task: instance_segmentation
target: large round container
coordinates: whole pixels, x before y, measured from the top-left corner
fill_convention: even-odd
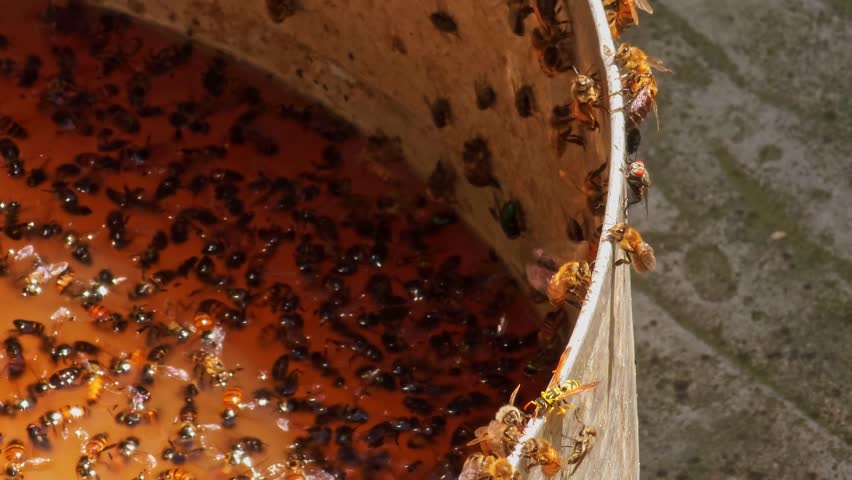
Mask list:
[[[493,168],[503,199],[516,198],[525,206],[528,232],[516,241],[505,237],[489,211],[495,204],[494,192],[459,181],[456,193],[458,212],[520,278],[534,250],[541,247],[564,257],[595,259],[593,281],[568,343],[571,349],[555,376],[601,382],[595,390],[576,397],[577,416],[598,431],[594,448],[580,464],[567,469],[576,478],[614,479],[639,478],[635,375],[629,268],[615,265],[620,254],[609,241],[592,238],[573,243],[566,233],[572,218],[592,232],[601,226],[603,232],[623,218],[624,117],[621,112],[620,81],[612,59],[613,43],[600,0],[572,0],[557,2],[559,19],[567,22],[574,35],[574,64],[580,73],[597,73],[607,109],[598,111],[599,129],[586,133],[584,146],[569,145],[561,155],[555,147],[550,123],[553,107],[569,102],[574,71],[552,76],[544,74],[529,40],[537,15],[526,16],[524,36],[513,32],[513,9],[524,2],[496,1],[224,0],[96,0],[92,2],[187,34],[270,72],[297,93],[324,104],[367,134],[377,132],[401,138],[411,171],[427,178],[439,159],[463,171],[463,143],[477,136],[487,139],[492,155]],[[556,446],[568,445],[581,427],[573,414],[531,421],[525,435],[543,436]],[[594,215],[580,187],[586,175],[603,164],[608,161],[609,185],[604,216]],[[452,124],[438,130],[433,123],[429,102],[446,97],[452,108]],[[483,111],[476,106],[476,82],[491,84],[498,98],[494,108]],[[451,14],[457,25],[457,32],[440,31],[429,17],[439,10]],[[535,99],[529,116],[519,115],[515,96],[529,86]],[[541,478],[535,468],[528,478]],[[538,0],[540,8],[552,2]]]

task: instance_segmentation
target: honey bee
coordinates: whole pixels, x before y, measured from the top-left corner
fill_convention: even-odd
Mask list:
[[[530,438],[523,443],[521,456],[530,459],[525,471],[529,472],[534,466],[541,466],[541,470],[544,476],[549,477],[558,473],[561,467],[561,455],[547,440],[539,438]]]
[[[647,170],[645,163],[640,160],[635,160],[627,165],[624,169],[628,186],[628,194],[626,200],[626,205],[628,206],[644,201],[647,215],[647,197],[651,184],[650,174]]]
[[[606,11],[607,18],[613,39],[618,39],[623,31],[631,26],[638,25],[639,21],[637,8],[642,10],[652,15],[654,11],[647,0],[603,0],[603,5]]]
[[[526,419],[526,415],[519,408],[514,405],[515,400],[520,388],[519,384],[510,396],[508,403],[500,407],[495,416],[495,420],[507,425],[514,425],[522,429]]]
[[[556,379],[554,379],[545,391],[541,392],[541,396],[529,402],[525,405],[524,410],[527,410],[530,406],[534,406],[533,417],[538,417],[543,412],[546,414],[554,410],[558,410],[560,414],[564,414],[566,409],[570,409],[574,407],[568,402],[566,398],[594,388],[599,382],[581,385],[577,380],[570,379],[560,384],[556,383]]]
[[[27,130],[10,116],[0,114],[0,131],[8,136],[16,139],[23,140],[28,138],[28,134]]]
[[[571,111],[573,118],[593,130],[597,129],[599,125],[595,117],[593,109],[600,106],[601,90],[599,83],[593,76],[581,74],[574,69],[577,75],[573,81],[571,87],[572,98]]]
[[[626,103],[625,110],[629,119],[633,124],[638,126],[646,117],[649,111],[654,111],[658,130],[659,128],[659,118],[655,99],[658,92],[656,78],[651,74],[635,74],[630,76],[627,82],[627,89],[631,94]]]
[[[587,262],[570,261],[563,264],[555,274],[551,277],[547,287],[547,295],[551,304],[555,306],[560,306],[564,304],[566,295],[570,293],[582,300],[585,296],[587,290],[591,282],[591,268]]]
[[[194,480],[197,478],[186,470],[182,468],[174,468],[172,469],[164,470],[158,473],[157,478],[159,480]]]
[[[518,473],[515,472],[510,462],[505,458],[501,458],[491,455],[485,455],[477,453],[470,456],[465,462],[458,480],[512,480],[518,478]]]
[[[226,369],[222,361],[216,356],[203,350],[199,350],[191,353],[190,357],[194,364],[193,373],[199,378],[199,383],[203,385],[207,381],[213,386],[221,387],[226,385],[228,381],[235,374],[236,370],[232,370]]]
[[[6,478],[16,480],[23,479],[23,473],[28,467],[41,465],[50,461],[50,459],[44,458],[28,458],[23,442],[17,439],[11,439],[3,450],[3,455],[6,461],[3,472]]]
[[[230,409],[235,410],[241,409],[244,405],[242,402],[243,398],[243,392],[241,388],[235,387],[231,387],[225,390],[223,397],[223,403],[226,409]]]
[[[594,443],[597,433],[593,427],[585,425],[579,418],[576,409],[575,411],[575,416],[577,420],[582,426],[578,436],[573,439],[575,443],[572,447],[572,451],[564,460],[564,464],[575,464],[574,471],[591,449]]]
[[[111,317],[112,313],[109,309],[99,304],[93,304],[86,308],[87,312],[95,323],[101,323],[107,321]]]
[[[625,223],[620,223],[609,229],[609,235],[611,239],[617,242],[618,246],[626,252],[627,260],[616,263],[631,263],[637,272],[649,272],[655,269],[656,261],[653,248],[643,240],[639,232]]]
[[[102,367],[98,366],[95,368],[91,368],[84,380],[87,390],[86,400],[89,405],[96,403],[100,398],[106,386],[106,373]],[[90,362],[90,365],[98,365],[93,362]]]
[[[475,438],[466,444],[469,446],[479,444],[481,449],[484,454],[489,455],[493,454],[502,457],[507,457],[519,442],[522,433],[521,428],[517,425],[500,421],[495,419],[490,421],[489,425],[477,428],[474,432]]]
[[[56,283],[56,291],[60,294],[65,293],[68,288],[75,282],[75,276],[72,270],[68,269],[65,273],[63,273],[57,278]]]
[[[116,445],[114,444],[109,444],[109,435],[105,432],[102,432],[95,435],[88,439],[83,445],[82,450],[82,454],[93,459],[97,459],[105,451]]]
[[[36,256],[30,272],[24,276],[24,287],[21,293],[25,296],[39,295],[42,291],[42,285],[49,281],[53,278],[60,275],[68,270],[69,266],[68,262],[46,263]],[[19,253],[24,251],[26,249],[22,249]]]

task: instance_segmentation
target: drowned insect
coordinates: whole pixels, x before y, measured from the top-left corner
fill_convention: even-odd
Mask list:
[[[613,39],[618,39],[624,30],[639,23],[638,8],[652,15],[654,11],[647,0],[602,0]]]
[[[3,450],[3,455],[6,461],[3,471],[5,478],[17,480],[24,478],[23,472],[31,466],[38,466],[50,462],[50,459],[44,458],[29,458],[27,454],[26,449],[22,441],[12,438]]]
[[[511,464],[506,458],[502,458],[491,455],[485,455],[477,453],[470,456],[465,462],[458,480],[512,480],[518,478],[518,474],[514,470]]]
[[[524,442],[522,446],[521,455],[529,460],[526,469],[528,473],[534,466],[540,466],[543,476],[550,477],[558,473],[562,465],[562,460],[560,452],[555,449],[547,440],[540,438],[530,438]]]
[[[616,242],[620,248],[626,252],[627,260],[619,260],[616,264],[627,263],[632,264],[634,268],[637,272],[649,272],[655,269],[656,261],[653,248],[643,240],[639,232],[625,223],[621,223],[616,225],[609,230],[609,238]]]
[[[558,410],[560,414],[564,414],[566,410],[574,407],[566,400],[570,397],[585,391],[593,389],[599,382],[587,384],[581,384],[577,381],[572,379],[559,383],[554,379],[545,391],[541,392],[541,396],[529,402],[525,405],[524,410],[528,410],[530,406],[534,407],[532,417],[537,417],[541,415],[545,415],[551,411]]]

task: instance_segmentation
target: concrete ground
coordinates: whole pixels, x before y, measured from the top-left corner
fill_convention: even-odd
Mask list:
[[[848,0],[652,0],[655,15],[642,15],[640,27],[623,38],[666,60],[675,73],[658,75],[661,131],[646,121],[641,152],[654,177],[648,218],[640,207],[632,210],[632,222],[647,234],[658,255],[658,272],[633,278],[642,470],[643,479],[852,479],[852,127],[852,48],[852,3]]]

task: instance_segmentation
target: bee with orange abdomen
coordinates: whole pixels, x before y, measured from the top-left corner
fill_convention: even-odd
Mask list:
[[[226,409],[230,409],[237,410],[242,408],[243,392],[239,387],[231,387],[225,390],[223,397],[223,403]]]
[[[569,293],[582,300],[585,296],[587,290],[591,283],[591,268],[587,262],[570,261],[563,264],[555,274],[550,279],[547,289],[547,295],[551,304],[555,306],[560,306],[565,303],[565,297]]]
[[[63,294],[75,281],[75,276],[73,271],[69,269],[64,273],[59,276],[56,281],[56,289],[58,293]]]
[[[195,314],[193,317],[193,325],[196,331],[201,332],[211,330],[218,322],[218,317],[227,309],[227,305],[220,301],[215,299],[205,299],[200,302]]]
[[[655,269],[656,261],[653,248],[643,240],[639,232],[625,223],[620,223],[609,229],[609,237],[616,242],[620,248],[626,252],[628,260],[620,263],[631,263],[637,272],[649,272]]]
[[[87,312],[95,323],[101,323],[109,319],[112,313],[109,309],[104,306],[100,304],[93,304],[86,308]]]
[[[458,480],[512,480],[518,478],[518,473],[515,472],[511,464],[506,458],[502,458],[491,455],[485,455],[478,453],[470,456],[465,462]]]
[[[593,109],[600,107],[601,93],[601,88],[594,76],[581,74],[577,71],[577,76],[573,81],[571,87],[572,98],[571,111],[573,118],[593,130],[598,128],[598,124]]]
[[[226,369],[223,362],[215,355],[209,352],[201,350],[190,353],[190,357],[194,364],[193,373],[199,378],[199,383],[203,385],[206,381],[213,386],[221,387],[226,385],[229,379],[235,374],[236,370],[232,370]]]
[[[620,44],[614,56],[616,62],[625,70],[627,74],[648,74],[652,73],[652,69],[662,72],[672,72],[661,59],[648,55],[640,48],[627,42]]]
[[[174,468],[159,472],[157,476],[157,480],[194,480],[197,478],[186,470],[182,468]]]
[[[3,471],[5,478],[13,480],[19,480],[24,478],[23,472],[30,466],[37,466],[49,462],[51,459],[41,458],[28,458],[25,446],[22,441],[13,438],[6,446],[3,450],[3,455],[6,461]]]
[[[493,454],[502,457],[508,456],[519,442],[522,432],[521,425],[510,423],[505,423],[500,420],[495,419],[490,421],[489,425],[477,428],[474,432],[475,438],[466,444],[469,446],[479,444],[481,449],[484,454],[489,455]]]
[[[569,379],[559,384],[554,377],[554,379],[545,391],[541,392],[541,396],[529,402],[525,405],[524,410],[527,410],[530,406],[534,406],[533,416],[537,417],[543,412],[548,413],[554,410],[558,410],[560,414],[564,414],[566,410],[574,407],[566,401],[569,397],[594,388],[599,383],[581,384],[577,380]]]
[[[86,399],[88,404],[94,404],[99,400],[103,392],[107,387],[107,373],[105,369],[95,362],[88,362],[88,372],[84,379],[84,384],[86,385],[87,391]]]
[[[603,0],[603,5],[607,14],[607,18],[613,39],[618,39],[624,30],[639,23],[638,8],[652,15],[654,11],[647,0]]]
[[[116,445],[114,444],[110,445],[108,433],[103,432],[95,435],[88,439],[83,445],[82,450],[82,454],[91,458],[96,459],[106,450]]]
[[[542,475],[549,477],[554,475],[560,471],[562,461],[560,453],[545,439],[537,438],[530,438],[523,443],[522,448],[521,455],[530,459],[525,471],[529,472],[534,466],[541,466]]]

